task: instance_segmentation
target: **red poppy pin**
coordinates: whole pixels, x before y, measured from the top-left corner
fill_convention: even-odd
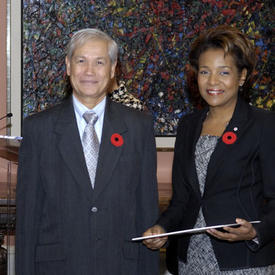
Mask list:
[[[230,131],[229,132],[225,132],[222,137],[222,140],[224,143],[229,145],[235,143],[235,142],[237,139],[237,137],[235,133]]]
[[[116,133],[112,134],[111,138],[111,142],[114,146],[119,147],[123,145],[124,141],[122,136]]]

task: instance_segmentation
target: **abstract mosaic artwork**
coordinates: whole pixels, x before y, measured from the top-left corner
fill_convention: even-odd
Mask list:
[[[256,80],[251,98],[252,104],[269,109],[275,109],[275,94],[273,86],[274,72],[272,50],[272,35],[274,28],[272,24],[272,0],[261,1],[249,0],[230,1],[218,0],[183,1],[165,0],[151,1],[139,0],[22,0],[23,14],[22,26],[23,32],[22,50],[23,54],[23,92],[22,97],[23,107],[22,112],[24,117],[47,108],[56,104],[64,98],[64,88],[66,76],[64,63],[65,53],[65,47],[72,33],[79,29],[89,27],[96,27],[109,33],[120,45],[120,59],[122,66],[122,77],[131,93],[142,100],[154,117],[155,135],[160,136],[175,135],[178,121],[180,117],[193,111],[194,107],[191,103],[189,94],[186,88],[186,68],[189,49],[194,38],[201,32],[209,27],[221,24],[229,24],[237,27],[247,34],[254,43],[257,51],[258,63],[256,70]]]

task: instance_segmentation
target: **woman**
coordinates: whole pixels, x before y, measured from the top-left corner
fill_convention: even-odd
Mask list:
[[[108,94],[110,98],[114,101],[122,104],[128,107],[136,109],[140,111],[144,111],[144,106],[143,102],[139,99],[135,97],[130,93],[128,91],[126,87],[125,82],[120,80],[121,81],[117,80],[120,79],[122,74],[121,63],[119,59],[118,59],[116,67],[115,75],[113,79],[111,81],[109,89],[110,91]]]
[[[111,92],[108,94],[110,98],[114,101],[122,104],[129,107],[142,111],[144,110],[144,106],[142,101],[135,97],[130,93],[128,92],[124,81],[119,81],[119,84],[116,79],[115,77],[112,81],[111,86]]]
[[[144,236],[152,235],[176,230],[223,224],[239,223],[239,228],[223,227],[223,231],[212,229],[205,233],[184,235],[180,235],[178,241],[178,260],[179,274],[275,274],[275,174],[274,170],[275,152],[275,114],[252,107],[243,100],[245,94],[251,86],[251,78],[255,64],[255,56],[253,46],[246,36],[236,29],[228,26],[219,26],[204,33],[193,43],[190,54],[190,63],[195,73],[200,95],[207,104],[206,108],[196,113],[186,116],[180,121],[177,132],[173,169],[173,195],[171,203],[168,208],[161,216],[155,225],[145,232]],[[167,237],[151,238],[144,241],[145,245],[152,249],[158,249],[166,243]],[[251,224],[252,220],[261,220],[259,224]]]

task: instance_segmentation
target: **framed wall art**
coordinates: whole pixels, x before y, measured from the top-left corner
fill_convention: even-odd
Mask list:
[[[256,80],[251,96],[252,104],[263,108],[274,109],[275,101],[272,70],[274,71],[271,54],[271,40],[273,29],[271,15],[272,1],[254,1],[250,0],[236,1],[213,0],[195,1],[175,1],[161,0],[157,1],[127,0],[115,1],[109,0],[22,0],[22,118],[45,109],[56,104],[64,98],[65,93],[64,88],[66,81],[64,61],[65,55],[65,48],[73,32],[82,28],[95,27],[107,32],[117,41],[120,46],[121,76],[130,92],[144,103],[153,116],[154,120],[155,136],[160,137],[171,137],[175,135],[178,121],[182,116],[194,111],[195,107],[190,98],[190,93],[186,84],[186,69],[190,44],[199,33],[210,27],[222,24],[229,24],[237,27],[247,34],[254,43],[256,48],[258,60],[256,71]]]

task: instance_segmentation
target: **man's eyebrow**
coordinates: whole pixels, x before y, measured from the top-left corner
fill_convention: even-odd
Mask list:
[[[82,55],[75,55],[74,58],[86,58],[86,56]],[[99,57],[94,58],[96,59],[107,59],[107,57],[103,56],[99,56]]]

